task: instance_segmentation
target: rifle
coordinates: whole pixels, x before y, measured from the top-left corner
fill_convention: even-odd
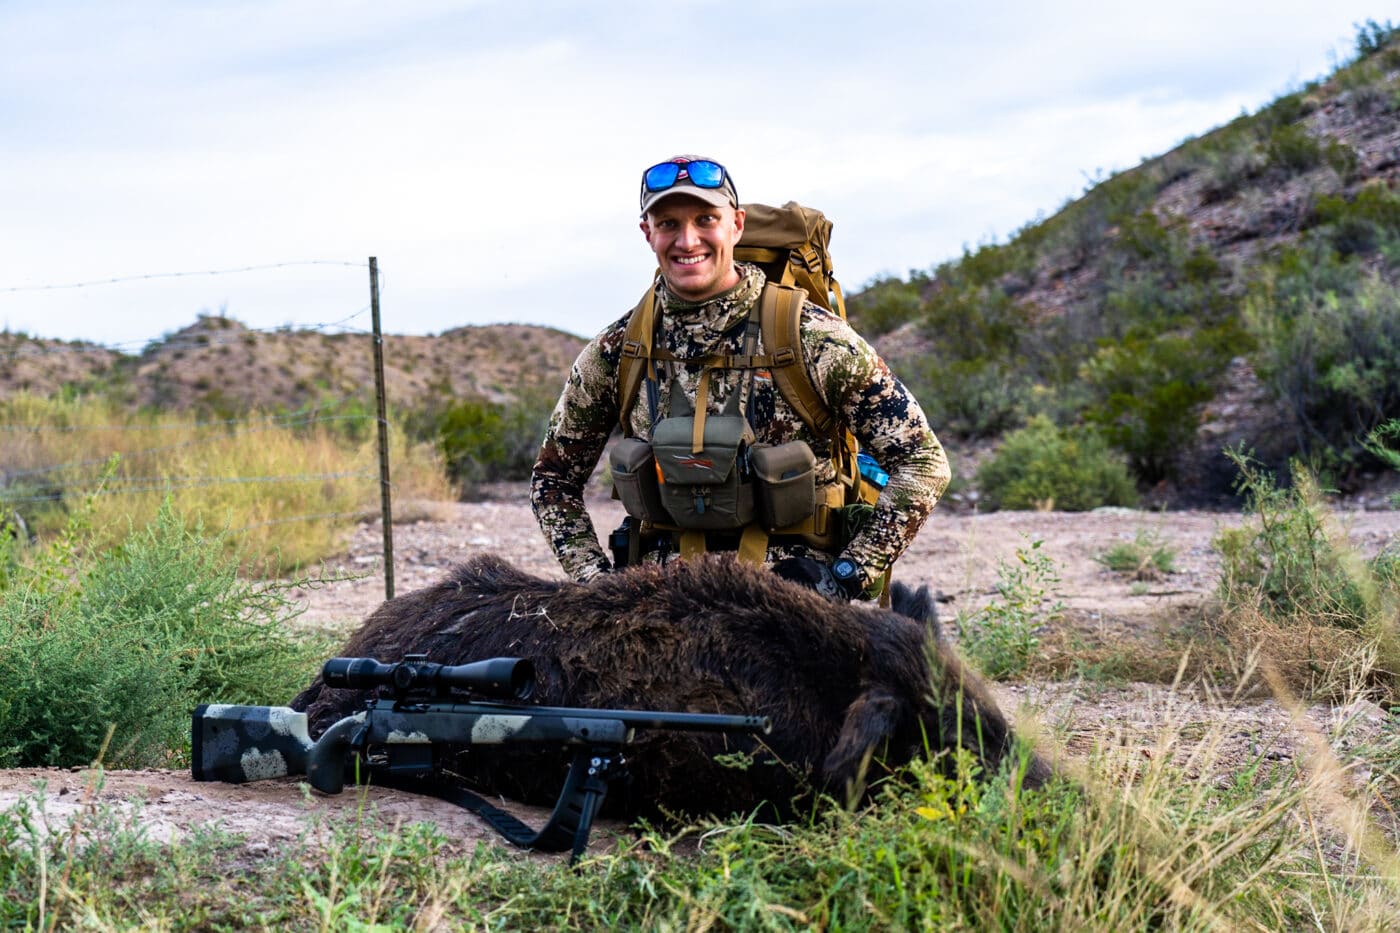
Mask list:
[[[586,848],[592,822],[606,795],[609,783],[626,773],[621,749],[632,742],[636,729],[700,730],[733,733],[769,733],[772,723],[767,717],[692,713],[534,706],[527,703],[535,689],[533,664],[522,658],[496,658],[459,665],[432,664],[424,655],[408,655],[396,664],[383,664],[372,658],[332,658],[323,665],[322,678],[326,687],[373,690],[385,686],[393,696],[371,698],[365,709],[333,723],[317,740],[310,739],[306,714],[284,707],[208,704],[197,706],[192,715],[192,775],[195,780],[239,783],[304,773],[310,786],[329,795],[342,792],[347,777],[357,783],[373,783],[442,797],[477,813],[513,845],[547,851],[571,850],[571,865]],[[573,747],[572,762],[553,813],[538,832],[471,792],[440,779],[440,760],[455,747],[521,743]]]

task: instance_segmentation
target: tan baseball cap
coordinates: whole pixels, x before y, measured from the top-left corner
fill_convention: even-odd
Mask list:
[[[739,204],[734,184],[728,170],[715,160],[696,155],[676,155],[644,171],[641,184],[640,201],[641,211],[644,216],[655,204],[669,196],[681,194],[697,198],[716,207],[729,206],[737,208]],[[719,187],[701,187],[693,182],[685,166],[692,162],[704,162],[719,168],[721,179]],[[648,190],[648,176],[667,164],[678,164],[680,168],[672,184],[658,190]]]

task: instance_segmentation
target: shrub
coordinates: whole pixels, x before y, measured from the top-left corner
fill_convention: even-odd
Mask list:
[[[1400,28],[1386,20],[1383,24],[1368,18],[1364,23],[1356,24],[1355,48],[1358,58],[1367,58],[1383,50],[1400,32]]]
[[[1321,165],[1324,160],[1324,146],[1301,125],[1292,124],[1279,127],[1270,134],[1264,147],[1268,168],[1284,176],[1297,175]]]
[[[1198,156],[1206,173],[1203,195],[1206,204],[1229,200],[1256,180],[1264,170],[1266,160],[1259,144],[1256,127],[1248,116],[1240,118],[1212,134],[1201,142]]]
[[[1157,535],[1140,528],[1131,542],[1119,542],[1110,547],[1096,557],[1096,561],[1112,572],[1126,575],[1136,581],[1159,579],[1162,575],[1173,573],[1175,568],[1175,550],[1162,542]]]
[[[1002,679],[1016,676],[1024,672],[1031,662],[1039,642],[1038,630],[1056,617],[1064,605],[1051,597],[1051,588],[1060,581],[1058,566],[1042,549],[1043,541],[1035,540],[1016,550],[1015,564],[999,559],[997,563],[997,596],[991,603],[969,614],[958,613],[959,646],[972,663],[988,677]]]
[[[1221,532],[1213,543],[1223,562],[1218,592],[1225,610],[1221,620],[1227,635],[1243,652],[1257,648],[1295,689],[1325,693],[1341,692],[1369,665],[1366,657],[1374,649],[1378,658],[1368,677],[1393,679],[1400,666],[1400,637],[1395,616],[1400,604],[1400,581],[1392,571],[1388,557],[1367,563],[1357,555],[1334,524],[1320,488],[1306,469],[1294,464],[1292,488],[1280,489],[1272,475],[1259,468],[1243,451],[1226,451],[1240,471],[1239,487],[1253,522]]]
[[[1306,251],[1288,256],[1256,282],[1245,300],[1244,321],[1256,345],[1251,360],[1263,384],[1288,407],[1297,428],[1303,454],[1332,456],[1344,465],[1353,462],[1359,449],[1357,439],[1392,417],[1400,416],[1400,292],[1374,272],[1365,271],[1314,245]]]
[[[961,438],[979,438],[995,436],[1022,424],[1027,415],[1031,390],[1023,372],[1013,366],[986,360],[956,360],[949,362],[934,359],[923,361],[910,375],[907,382],[931,422],[939,432]]]
[[[1138,498],[1134,484],[1121,458],[1112,451],[1100,435],[1089,429],[1061,429],[1043,416],[1036,416],[1026,427],[1008,434],[994,456],[978,469],[977,483],[984,502],[992,509],[1055,508],[1070,511],[1086,510],[1105,505],[1133,506]]]
[[[0,595],[0,762],[0,767],[87,765],[101,752],[109,729],[113,740],[103,760],[108,767],[170,766],[187,745],[190,708],[201,702],[281,704],[308,681],[323,647],[297,642],[285,625],[298,612],[282,594],[286,586],[252,586],[237,579],[238,560],[197,526],[190,527],[167,506],[152,523],[110,550],[84,548],[86,513],[79,514],[64,537],[46,547]]]
[[[1376,251],[1386,243],[1400,237],[1400,198],[1384,185],[1370,184],[1361,188],[1351,200],[1339,195],[1323,196],[1316,201],[1309,218],[1310,223],[1322,226],[1334,249],[1343,257],[1355,254],[1368,254]]]
[[[464,399],[448,406],[437,418],[437,444],[450,478],[467,492],[475,485],[484,482],[529,478],[545,432],[554,400],[540,392],[531,392],[508,404],[497,404],[478,398]]]
[[[939,430],[961,438],[990,437],[1023,421],[1033,367],[1028,364],[1024,343],[1033,329],[1034,309],[1014,299],[996,285],[959,284],[956,268],[946,272],[954,280],[929,296],[921,329],[933,348],[919,366],[903,376]]]
[[[866,336],[872,337],[887,333],[906,323],[920,320],[923,312],[922,290],[928,285],[928,277],[912,272],[909,283],[893,277],[877,279],[852,296],[848,302],[848,313],[854,325]]]
[[[1189,332],[1166,334],[1149,339],[1132,337],[1117,343],[1105,343],[1083,368],[1085,381],[1096,393],[1099,399],[1085,410],[1084,419],[1095,425],[1109,442],[1126,454],[1137,477],[1150,484],[1176,476],[1179,458],[1192,448],[1199,421],[1198,408],[1214,396],[1214,384],[1239,345],[1240,330],[1232,325]]]

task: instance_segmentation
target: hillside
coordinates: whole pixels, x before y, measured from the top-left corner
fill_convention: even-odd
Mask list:
[[[1036,415],[1101,436],[1126,457],[1139,484],[1164,502],[1211,501],[1227,496],[1234,472],[1219,451],[1241,443],[1277,469],[1293,456],[1313,461],[1342,487],[1366,482],[1373,467],[1357,440],[1400,411],[1400,51],[1395,28],[1369,23],[1357,32],[1357,57],[1328,76],[1120,174],[1101,179],[1055,214],[1027,225],[1004,244],[989,244],[924,273],[874,283],[850,299],[851,313],[924,402],[941,434],[955,444],[999,437]]]
[[[136,357],[87,344],[35,339],[21,334],[0,333],[0,395],[22,390],[45,396],[64,391],[99,391],[135,407],[231,414],[249,409],[291,410],[350,399],[373,405],[373,348],[370,334],[289,330],[255,331],[228,317],[202,316],[193,324],[150,344]],[[550,328],[509,324],[458,328],[432,337],[385,335],[383,350],[386,392],[391,408],[411,412],[448,398],[475,397],[499,404],[533,392],[556,393],[583,343],[578,337]]]

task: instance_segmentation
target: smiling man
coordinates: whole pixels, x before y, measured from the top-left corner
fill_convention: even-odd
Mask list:
[[[838,426],[849,429],[889,476],[874,503],[850,506],[839,474],[840,454],[833,431],[813,428],[775,383],[771,370],[782,355],[764,345],[762,315],[772,313],[774,289],[760,268],[734,259],[747,220],[728,169],[713,159],[683,154],[645,170],[640,191],[641,230],[657,260],[659,275],[649,298],[599,334],[581,351],[552,415],[532,477],[531,506],[564,571],[580,582],[616,567],[601,547],[582,494],[615,425],[624,424],[626,437],[613,449],[612,470],[630,519],[610,540],[617,565],[729,549],[838,600],[878,595],[887,568],[908,547],[949,480],[948,462],[918,403],[871,348],[844,320],[789,290],[798,308],[799,359],[786,358],[787,365],[798,366]],[[645,361],[644,383],[633,400],[619,386],[624,354]],[[650,321],[652,333],[639,332],[637,321]]]

